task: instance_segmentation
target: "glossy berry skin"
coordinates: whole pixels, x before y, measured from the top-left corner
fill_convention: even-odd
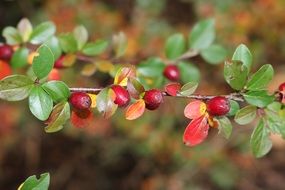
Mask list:
[[[92,101],[90,97],[87,93],[81,92],[75,92],[73,93],[72,93],[69,99],[69,101],[74,108],[80,110],[82,110],[89,109],[91,106]]]
[[[179,80],[180,76],[180,72],[178,67],[175,65],[167,65],[165,68],[163,73],[166,78],[172,81],[176,81]]]
[[[222,116],[226,114],[230,111],[230,103],[228,99],[224,97],[218,96],[211,99],[207,102],[207,109],[208,113],[212,116]]]
[[[64,68],[64,63],[63,65],[65,56],[63,55],[62,55],[55,61],[54,65],[54,69],[55,68],[59,69]]]
[[[12,47],[6,44],[2,45],[0,47],[0,59],[5,61],[9,61],[11,58],[13,54],[13,50]]]
[[[279,101],[284,104],[285,104],[285,82],[279,85]]]
[[[127,106],[125,105],[129,104],[130,100],[130,95],[126,89],[119,85],[114,85],[111,87],[114,92],[115,92],[116,96],[116,98],[114,102],[116,104],[120,107]]]
[[[160,91],[156,89],[152,89],[150,90],[145,92],[145,94],[143,98],[145,102],[146,106],[146,108],[150,110],[154,110],[157,109],[162,102],[163,100],[163,96],[161,92],[162,91]]]
[[[285,91],[285,82],[281,84],[279,86],[279,91]]]

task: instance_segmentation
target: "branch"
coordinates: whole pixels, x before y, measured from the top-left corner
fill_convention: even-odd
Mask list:
[[[175,96],[171,96],[165,92],[162,92],[163,96],[171,97],[182,98],[192,99],[201,100],[205,101],[213,98],[217,96],[218,95],[203,95],[195,94],[187,96],[181,95],[183,94],[178,94]],[[72,92],[82,92],[94,94],[98,94],[103,88],[70,88],[68,89]],[[230,100],[236,100],[234,101],[244,102],[244,100],[243,96],[239,93],[232,93],[228,95],[220,95],[218,96],[222,96]]]
[[[96,94],[102,90],[104,88],[70,88],[68,89],[72,92],[83,92],[87,93]]]

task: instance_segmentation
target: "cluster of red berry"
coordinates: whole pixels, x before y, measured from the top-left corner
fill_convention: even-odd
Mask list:
[[[78,110],[85,110],[90,108],[92,102],[90,97],[87,93],[83,92],[76,92],[72,93],[69,99],[70,102],[73,107]],[[162,92],[156,89],[152,89],[147,91],[146,91],[143,98],[145,102],[146,106],[146,108],[150,110],[154,110],[157,109],[162,102],[163,98]],[[130,101],[130,95],[128,91],[123,87],[119,85],[112,85],[112,87],[111,87],[114,92],[116,96],[114,103],[118,105],[120,107],[124,107],[128,105]]]

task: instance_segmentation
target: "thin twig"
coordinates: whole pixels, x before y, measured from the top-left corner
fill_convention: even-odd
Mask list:
[[[96,94],[102,90],[104,88],[70,88],[68,89],[72,92],[83,92],[87,93]]]
[[[163,95],[166,96],[182,98],[187,98],[192,99],[201,100],[205,101],[213,98],[217,96],[217,95],[206,95],[194,94],[186,96],[181,94],[177,94],[176,96],[171,96],[169,95],[165,92],[163,92]],[[218,95],[223,97],[224,97],[230,100],[234,100],[236,101],[243,102],[244,100],[243,96],[241,94],[237,93],[232,93],[228,95]]]
[[[194,94],[186,96],[181,94],[177,94],[176,96],[171,96],[165,92],[162,92],[163,96],[174,97],[181,98],[185,98],[192,99],[201,100],[205,101],[213,98],[217,96],[214,95],[204,95]],[[71,92],[82,92],[94,94],[98,94],[103,88],[69,88]],[[233,100],[243,102],[244,100],[243,96],[241,94],[237,93],[232,93],[228,95],[220,95],[218,96],[222,96],[230,100]]]

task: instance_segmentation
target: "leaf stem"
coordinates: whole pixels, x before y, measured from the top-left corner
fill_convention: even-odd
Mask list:
[[[173,60],[166,60],[165,63],[168,64],[174,64],[184,60],[186,60],[196,56],[200,54],[199,53],[197,50],[191,49],[189,50],[185,53],[183,54],[179,57]]]

